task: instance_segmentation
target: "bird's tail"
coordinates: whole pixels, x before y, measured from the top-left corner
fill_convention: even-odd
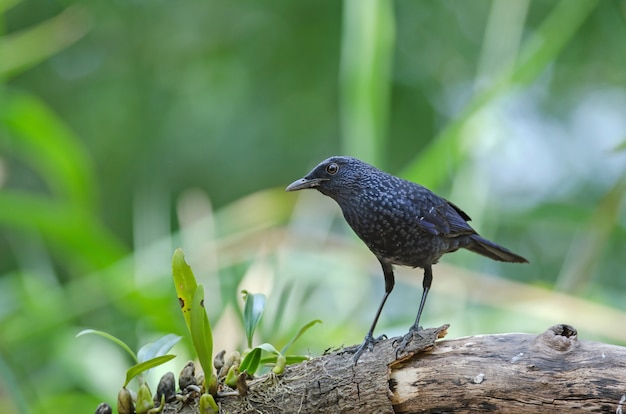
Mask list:
[[[471,243],[464,248],[497,261],[523,263],[528,263],[528,260],[512,252],[507,249],[479,236],[477,234],[470,237]]]

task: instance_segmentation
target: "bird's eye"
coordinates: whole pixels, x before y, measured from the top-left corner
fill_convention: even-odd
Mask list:
[[[339,169],[339,167],[336,163],[332,163],[326,166],[326,172],[331,175],[333,175],[337,173]]]

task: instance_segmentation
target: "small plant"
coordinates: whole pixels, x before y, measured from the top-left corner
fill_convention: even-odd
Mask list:
[[[92,329],[86,329],[75,335],[78,337],[88,334],[98,335],[107,339],[117,344],[129,354],[135,363],[126,372],[126,377],[123,386],[118,395],[118,403],[117,405],[119,414],[134,413],[141,414],[159,412],[163,409],[165,401],[163,395],[159,407],[155,409],[150,390],[144,376],[150,369],[163,364],[176,357],[167,353],[176,343],[180,341],[181,337],[173,334],[169,334],[162,337],[153,343],[149,343],[141,347],[137,353],[133,352],[127,344],[118,338],[105,332]],[[131,380],[137,376],[139,384],[136,401],[134,401],[130,392],[127,387]]]
[[[260,294],[252,294],[245,290],[242,291],[244,303],[243,321],[247,339],[248,348],[244,353],[244,358],[239,368],[240,371],[253,375],[261,368],[267,366],[271,366],[273,373],[278,374],[282,373],[286,365],[297,363],[308,359],[308,356],[298,355],[284,355],[289,347],[303,334],[314,325],[321,322],[321,320],[314,320],[304,325],[290,341],[279,351],[270,343],[263,343],[252,349],[252,344],[254,333],[259,323],[266,304],[266,299],[264,295]],[[269,355],[262,357],[263,350]]]
[[[191,395],[199,396],[199,411],[204,414],[215,414],[220,412],[215,400],[222,385],[237,389],[241,395],[245,395],[248,387],[246,380],[259,373],[271,371],[274,376],[282,374],[286,365],[297,363],[309,359],[303,355],[286,355],[288,348],[310,328],[321,321],[314,320],[304,325],[286,345],[279,350],[270,343],[263,343],[253,348],[253,338],[266,305],[266,297],[261,294],[253,294],[245,290],[241,291],[244,302],[243,323],[247,341],[247,348],[242,355],[237,351],[233,351],[225,358],[226,351],[220,352],[213,361],[213,340],[211,326],[205,308],[205,294],[202,285],[198,285],[192,270],[184,259],[184,252],[178,248],[173,255],[172,268],[173,278],[180,306],[199,362],[203,371],[203,382],[200,389],[195,384],[193,362],[189,364],[189,374],[192,378],[190,385],[180,385],[183,396],[177,395],[177,400],[184,401]],[[166,353],[182,338],[175,335],[166,335],[155,342],[145,345],[136,354],[121,340],[105,332],[89,329],[80,332],[76,335],[97,334],[121,346],[130,355],[136,363],[127,370],[124,384],[118,395],[117,407],[120,414],[150,414],[162,411],[165,403],[165,393],[159,393],[161,404],[155,409],[150,390],[144,378],[144,373],[150,369],[168,361],[175,357]],[[139,382],[139,389],[135,399],[127,388],[130,381],[136,376]],[[186,366],[178,380],[182,384]],[[172,383],[171,388],[174,392],[173,375],[170,373]],[[194,392],[187,392],[194,386]]]
[[[304,325],[290,341],[279,350],[270,343],[264,343],[253,348],[253,338],[266,305],[266,297],[261,294],[253,294],[245,290],[242,291],[244,303],[243,322],[248,348],[243,352],[242,359],[237,351],[231,352],[227,360],[220,363],[218,376],[213,372],[212,353],[213,342],[210,324],[204,306],[204,293],[201,285],[198,285],[191,269],[184,259],[184,252],[178,248],[173,255],[173,276],[182,312],[190,332],[199,361],[205,373],[206,390],[212,395],[216,395],[218,378],[231,387],[241,389],[242,381],[266,368],[271,368],[274,374],[282,374],[286,365],[297,363],[309,359],[303,355],[285,355],[288,349],[303,333],[321,320],[314,320]]]
[[[218,407],[214,400],[217,390],[218,380],[213,368],[212,354],[213,348],[213,343],[211,327],[204,305],[204,290],[202,286],[197,284],[195,277],[189,265],[185,262],[183,250],[179,248],[174,253],[172,265],[173,277],[182,313],[190,333],[193,345],[204,374],[203,394],[200,399],[203,412],[218,412]]]

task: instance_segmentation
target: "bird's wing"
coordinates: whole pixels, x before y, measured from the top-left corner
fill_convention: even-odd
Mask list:
[[[453,208],[465,221],[471,221],[471,219],[466,213],[453,203],[447,200],[445,200],[447,204]]]
[[[420,209],[418,226],[423,230],[434,235],[439,235],[453,237],[466,234],[476,234],[475,230],[466,221],[470,220],[469,216],[453,204],[441,198],[441,202],[426,209]]]

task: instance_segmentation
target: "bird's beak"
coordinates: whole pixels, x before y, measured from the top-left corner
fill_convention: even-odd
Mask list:
[[[322,178],[315,178],[311,179],[304,178],[297,180],[290,184],[286,189],[286,191],[295,191],[303,189],[314,188],[319,186],[321,182],[327,180]]]

